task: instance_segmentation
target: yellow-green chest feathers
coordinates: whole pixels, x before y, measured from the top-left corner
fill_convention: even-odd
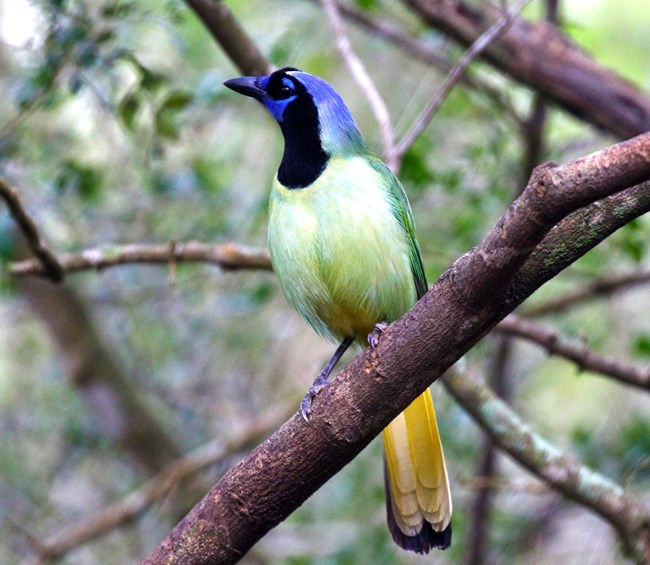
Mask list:
[[[405,313],[415,302],[426,286],[419,251],[414,235],[410,210],[402,188],[392,174],[377,160],[360,156],[331,158],[322,174],[308,188],[288,189],[275,180],[270,201],[269,242],[274,269],[289,303],[297,310],[319,334],[337,341],[348,335],[364,341],[377,322],[391,322]]]

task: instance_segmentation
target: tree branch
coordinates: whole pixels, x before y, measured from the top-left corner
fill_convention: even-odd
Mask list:
[[[7,181],[0,177],[0,196],[5,202],[11,214],[25,238],[25,240],[29,248],[36,257],[41,268],[42,274],[54,282],[61,282],[64,277],[64,271],[59,261],[52,251],[45,244],[35,224],[22,205],[17,190],[10,185]]]
[[[411,311],[386,329],[376,349],[366,349],[324,389],[312,406],[311,421],[307,424],[297,412],[286,424],[227,473],[145,561],[145,563],[235,563],[265,533],[284,519],[337,471],[349,462],[402,410],[532,292],[618,228],[650,209],[650,181],[650,168],[650,133],[562,166],[548,165],[537,169],[522,196],[513,203],[479,246],[456,261],[437,281]],[[582,237],[570,239],[577,222],[581,224]],[[638,556],[646,548],[635,548]]]
[[[633,85],[599,64],[552,24],[543,21],[531,22],[517,18],[507,32],[485,50],[482,57],[516,80],[533,88],[571,113],[622,138],[628,138],[650,130],[650,98]],[[482,3],[480,8],[457,0],[403,0],[428,24],[442,31],[464,45],[469,45],[502,16],[500,10],[488,3]]]
[[[644,507],[633,498],[626,495],[620,486],[560,451],[536,433],[504,402],[479,380],[453,370],[445,373],[444,380],[447,389],[452,395],[503,450],[508,453],[517,461],[551,486],[563,493],[566,497],[590,508],[615,527],[624,543],[626,552],[634,557],[639,564],[647,563],[650,558],[649,516]]]
[[[113,266],[136,264],[163,264],[172,265],[178,263],[207,263],[216,265],[225,270],[255,269],[264,270],[271,270],[270,258],[266,250],[246,247],[233,243],[211,245],[194,241],[184,243],[172,242],[168,244],[131,244],[89,249],[75,254],[60,254],[59,259],[62,272],[71,273],[93,269],[99,271]],[[33,260],[26,260],[11,264],[8,270],[11,275],[16,277],[31,275],[47,276],[45,268],[40,262]]]
[[[222,0],[185,0],[186,4],[194,11],[214,38],[234,64],[245,73],[251,75],[264,75],[271,72],[271,66]]]
[[[561,335],[556,330],[518,316],[510,315],[494,329],[500,333],[524,339],[536,344],[547,350],[549,354],[558,355],[576,363],[580,369],[590,371],[611,377],[626,384],[645,390],[650,390],[650,367],[641,367],[627,363],[596,353],[582,344],[572,343]]]

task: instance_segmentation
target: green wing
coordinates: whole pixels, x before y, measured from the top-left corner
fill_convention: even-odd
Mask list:
[[[428,287],[420,250],[415,234],[415,228],[410,205],[405,192],[400,182],[382,161],[373,155],[369,159],[372,167],[379,172],[384,180],[388,198],[394,215],[403,227],[408,243],[410,257],[410,264],[417,293],[418,299],[422,297],[427,291]]]

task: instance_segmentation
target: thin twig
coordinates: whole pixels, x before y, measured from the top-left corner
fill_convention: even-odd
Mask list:
[[[369,102],[379,126],[383,144],[383,157],[388,167],[394,171],[398,163],[396,157],[395,134],[390,115],[384,101],[362,62],[353,50],[335,0],[320,0],[323,7],[329,19],[334,32],[338,49],[345,63],[348,67],[353,77],[363,91]]]
[[[17,190],[10,185],[7,181],[0,177],[0,196],[5,202],[11,214],[25,238],[28,246],[36,257],[41,267],[42,275],[45,276],[55,282],[61,282],[64,277],[64,270],[56,256],[49,249],[44,242],[34,222],[25,209],[22,204]]]
[[[583,344],[573,343],[554,329],[515,315],[510,315],[495,328],[498,332],[527,340],[544,348],[551,354],[563,357],[577,364],[580,369],[598,373],[644,390],[650,390],[650,367],[641,367],[599,354],[591,350]]]
[[[133,244],[109,246],[85,250],[79,253],[59,254],[59,260],[63,272],[72,273],[87,270],[99,270],[120,265],[139,264],[155,264],[174,265],[178,263],[203,263],[214,264],[225,270],[239,270],[243,269],[260,270],[272,270],[270,258],[266,250],[247,247],[233,243],[213,245],[192,241],[185,243],[175,242],[171,244]],[[10,264],[8,271],[13,276],[22,276],[33,275],[44,276],[46,272],[42,264],[34,260],[26,260]]]
[[[488,47],[490,43],[507,30],[515,16],[530,0],[517,0],[511,9],[505,12],[502,18],[479,37],[458,61],[425,109],[412,126],[397,144],[396,156],[399,163],[404,155],[424,130],[456,84],[459,82],[468,69],[472,61],[477,57]]]
[[[369,15],[365,12],[346,3],[338,2],[337,4],[341,15],[356,25],[376,36],[380,37],[421,60],[434,66],[443,72],[448,73],[454,68],[453,62],[429,41],[423,40],[412,36],[400,26],[392,22]],[[524,120],[500,90],[481,78],[466,73],[459,79],[462,84],[484,95],[500,108],[520,129],[524,129]]]

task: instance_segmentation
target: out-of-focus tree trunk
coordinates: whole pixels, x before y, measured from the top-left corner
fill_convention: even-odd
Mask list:
[[[485,565],[489,563],[489,534],[494,498],[494,492],[488,483],[499,473],[497,454],[497,450],[492,440],[486,436],[483,441],[480,453],[480,458],[477,468],[476,476],[483,478],[487,483],[483,486],[479,486],[475,497],[471,505],[469,535],[465,565]],[[495,357],[490,371],[490,383],[497,395],[507,402],[510,396],[509,375],[509,365],[512,349],[512,339],[499,339],[496,345]]]
[[[78,389],[102,432],[123,448],[132,458],[152,473],[162,470],[164,466],[182,455],[182,451],[146,402],[137,386],[104,343],[101,335],[90,315],[87,307],[76,291],[67,283],[55,284],[41,277],[19,277],[14,280],[19,293],[27,303],[34,314],[45,325],[57,349],[71,383]],[[27,252],[23,243],[18,243],[18,256],[25,257]]]

